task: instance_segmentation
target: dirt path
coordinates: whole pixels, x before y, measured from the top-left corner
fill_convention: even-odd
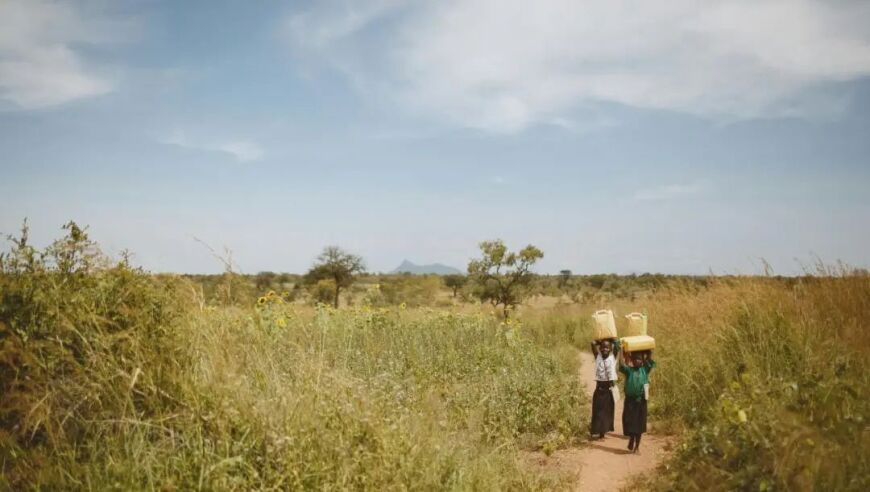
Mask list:
[[[615,432],[608,433],[604,440],[592,441],[582,447],[559,450],[548,457],[541,452],[528,453],[527,459],[537,466],[550,470],[575,476],[574,491],[609,491],[618,490],[636,475],[654,470],[657,465],[666,455],[670,446],[670,439],[648,433],[643,435],[639,454],[633,454],[627,449],[628,439],[622,435],[622,415],[623,401],[616,404],[615,421]],[[592,367],[594,362],[592,353],[581,353],[581,376],[590,399],[595,386]]]

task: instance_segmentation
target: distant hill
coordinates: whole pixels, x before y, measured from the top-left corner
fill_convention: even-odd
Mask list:
[[[431,274],[443,275],[454,274],[462,274],[463,272],[455,268],[441,264],[435,263],[436,264],[418,265],[413,263],[405,259],[397,268],[390,272],[391,273]]]

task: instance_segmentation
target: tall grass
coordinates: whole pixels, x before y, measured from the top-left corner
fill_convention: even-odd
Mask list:
[[[518,465],[517,445],[541,443],[555,434],[571,437],[582,433],[585,398],[573,372],[576,366],[535,343],[517,325],[506,325],[489,316],[387,308],[307,309],[292,305],[271,294],[249,308],[207,306],[184,279],[152,277],[123,263],[109,266],[78,227],[51,248],[39,252],[19,239],[12,251],[0,258],[0,489],[237,490],[264,489],[481,489],[485,490],[550,488],[557,484]]]
[[[648,305],[658,343],[659,368],[653,382],[652,413],[674,429],[684,429],[683,442],[656,485],[660,490],[866,490],[870,482],[870,441],[867,429],[870,401],[868,364],[870,312],[870,277],[846,271],[825,271],[790,284],[763,278],[721,283],[702,293],[664,295]]]

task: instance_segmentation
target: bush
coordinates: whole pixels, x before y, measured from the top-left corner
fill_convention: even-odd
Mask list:
[[[3,464],[3,485],[15,487],[25,483],[55,486],[65,483],[63,468],[58,466],[63,455],[91,452],[87,448],[75,449],[75,443],[93,442],[123,422],[157,418],[175,411],[179,405],[170,395],[178,391],[173,376],[185,359],[177,357],[180,348],[171,329],[180,312],[171,283],[156,283],[123,262],[109,268],[83,229],[69,222],[67,236],[42,252],[28,246],[26,226],[20,238],[14,239],[15,248],[0,258],[0,394],[4,395],[0,409],[0,454]]]

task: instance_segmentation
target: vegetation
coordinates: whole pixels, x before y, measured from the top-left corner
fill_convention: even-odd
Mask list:
[[[524,469],[514,457],[518,446],[552,445],[582,434],[586,403],[571,361],[521,335],[520,325],[501,323],[490,315],[365,307],[338,310],[323,306],[313,309],[288,302],[279,293],[269,292],[247,307],[199,302],[199,294],[185,278],[149,275],[122,262],[113,265],[98,253],[85,231],[71,224],[66,237],[42,252],[30,247],[24,234],[0,260],[0,489],[237,490],[264,489],[537,489],[557,486],[553,479]]]
[[[452,274],[443,276],[444,285],[452,290],[452,295],[456,299],[458,291],[464,287],[467,283],[468,278],[464,275],[458,274]]]
[[[317,298],[298,289],[304,278],[289,274],[189,276],[151,275],[122,261],[109,261],[78,224],[68,223],[64,237],[42,250],[30,245],[26,225],[0,263],[0,490],[41,489],[210,489],[554,489],[566,484],[522,465],[516,458],[518,449],[553,450],[584,438],[589,409],[577,377],[577,349],[588,346],[590,312],[605,305],[623,313],[645,309],[658,344],[650,407],[654,428],[677,436],[675,453],[653,480],[634,484],[646,490],[865,490],[870,486],[868,333],[870,318],[870,275],[863,271],[824,268],[799,278],[570,275],[523,277],[521,298],[536,294],[514,317],[499,319],[486,308],[455,300],[440,276],[356,275],[342,288],[348,307],[310,306]],[[508,251],[489,248],[476,272],[506,272],[483,264],[507,263]],[[480,288],[479,277],[459,290],[466,294]]]
[[[799,278],[749,277],[706,278],[703,284],[673,279],[640,303],[630,297],[600,303],[564,304],[547,309],[524,311],[525,332],[541,346],[588,339],[588,333],[576,324],[598,307],[609,306],[621,314],[644,309],[650,316],[650,334],[657,339],[656,358],[659,364],[652,377],[650,416],[655,431],[674,434],[677,444],[672,458],[660,469],[652,482],[645,476],[627,489],[695,491],[700,490],[867,490],[870,485],[870,442],[866,439],[870,400],[870,372],[868,367],[870,318],[870,276],[859,270],[819,267],[817,272]]]
[[[530,244],[518,252],[510,252],[501,240],[480,242],[482,257],[471,261],[468,266],[468,273],[476,289],[475,294],[483,301],[488,301],[495,307],[502,306],[503,314],[506,319],[510,310],[517,306],[528,293],[527,288],[533,278],[530,270],[532,266],[538,259],[543,258],[543,252]]]
[[[835,272],[821,267],[818,276],[804,279],[789,287],[766,278],[745,279],[737,284],[721,284],[696,294],[666,297],[648,306],[651,321],[655,319],[660,368],[655,380],[653,413],[677,429],[687,429],[669,469],[656,484],[659,490],[866,490],[870,484],[870,441],[866,438],[867,418],[870,413],[870,374],[867,363],[870,326],[870,276],[845,270]]]
[[[324,292],[333,291],[331,296],[333,307],[338,308],[341,289],[350,287],[354,281],[356,275],[361,273],[365,270],[362,258],[347,252],[336,246],[327,246],[320,255],[315,263],[306,275],[306,281],[314,287],[314,295],[319,300],[324,297]]]

